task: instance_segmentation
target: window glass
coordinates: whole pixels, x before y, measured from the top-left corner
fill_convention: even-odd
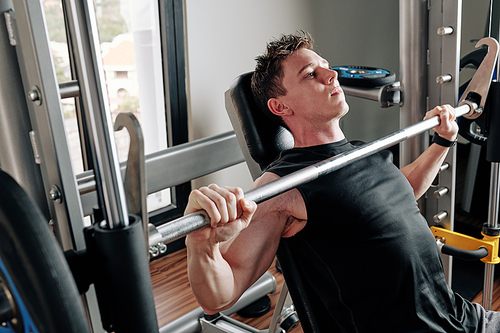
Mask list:
[[[71,74],[69,56],[67,44],[63,14],[61,1],[54,1],[44,0],[44,7],[46,20],[50,41],[50,47],[52,54],[57,79],[59,83],[66,82],[71,80]],[[75,108],[75,101],[73,97],[61,100],[68,140],[70,148],[70,153],[73,169],[76,175],[84,171],[82,160],[82,155]]]
[[[145,153],[149,154],[167,148],[167,143],[161,50],[157,2],[149,0],[95,0],[95,7],[104,71],[111,114],[113,121],[120,112],[128,111],[133,113],[141,123],[145,144]],[[44,0],[44,7],[56,73],[59,83],[72,80],[61,1]],[[84,171],[81,146],[76,115],[74,98],[62,99],[62,104],[74,172],[78,174]],[[152,194],[148,197],[148,211],[152,211],[170,204],[170,189]],[[119,162],[126,161],[130,139],[126,129],[115,133]]]

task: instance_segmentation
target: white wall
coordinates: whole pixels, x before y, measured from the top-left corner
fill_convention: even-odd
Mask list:
[[[186,15],[190,100],[192,140],[233,130],[226,113],[224,103],[224,93],[234,78],[243,73],[254,70],[255,65],[254,58],[263,52],[267,41],[284,33],[290,33],[300,29],[313,32],[313,17],[308,0],[254,0],[250,1],[226,0],[186,0]],[[244,163],[193,182],[194,188],[213,182],[223,185],[240,186],[246,191],[253,181]]]
[[[359,65],[387,69],[392,71],[399,77],[399,0],[386,0],[382,1],[364,0],[315,0],[311,4],[317,24],[315,35],[317,49],[321,55],[329,61],[332,66]],[[390,133],[399,129],[399,107],[381,108],[376,101],[366,100],[350,96],[345,96],[351,110],[341,121],[342,128],[348,140],[359,140],[370,141]]]

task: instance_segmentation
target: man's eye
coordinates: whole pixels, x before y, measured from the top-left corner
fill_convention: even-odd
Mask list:
[[[311,72],[307,74],[306,77],[307,78],[316,76],[315,75],[315,73],[313,72]]]

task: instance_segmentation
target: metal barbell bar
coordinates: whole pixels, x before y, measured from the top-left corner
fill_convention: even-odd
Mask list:
[[[332,157],[290,174],[248,191],[244,194],[246,199],[256,202],[257,204],[272,198],[302,184],[307,183],[350,164],[359,159],[366,157],[433,128],[439,124],[439,117],[435,116],[392,133],[386,136],[363,145],[346,153]],[[182,217],[164,224],[157,227],[157,232],[161,235],[163,243],[169,243],[197,230],[209,225],[209,219],[205,212],[197,212]],[[479,106],[475,103],[468,102],[456,108],[456,118],[464,115],[473,113]],[[152,233],[150,228],[150,246],[158,244],[158,235],[156,232]]]

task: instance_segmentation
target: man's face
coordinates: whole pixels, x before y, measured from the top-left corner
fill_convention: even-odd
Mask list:
[[[329,121],[333,119],[339,119],[346,114],[349,108],[345,100],[345,97],[337,79],[338,75],[335,71],[331,70],[328,62],[313,51],[308,49],[303,48],[294,52],[293,54],[283,61],[282,66],[284,74],[283,81],[283,85],[287,91],[287,95],[278,97],[281,101],[294,111],[295,114],[299,114],[308,119],[314,121]]]

